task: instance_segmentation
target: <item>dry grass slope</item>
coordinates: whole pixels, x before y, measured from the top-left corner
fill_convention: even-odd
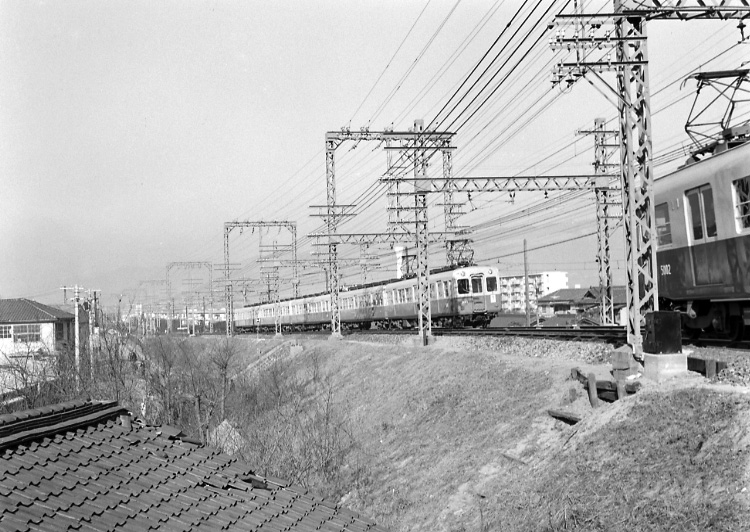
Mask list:
[[[746,417],[750,401],[733,393],[715,392],[705,388],[688,388],[662,393],[654,391],[632,398],[625,412],[610,421],[589,430],[584,426],[566,447],[546,461],[546,466],[525,490],[537,504],[526,508],[520,519],[529,525],[537,521],[546,530],[747,530],[750,524],[747,503],[747,481],[748,443]],[[513,529],[508,525],[518,521],[519,516],[501,515],[497,522],[500,529]]]
[[[342,485],[350,488],[343,498],[346,504],[394,530],[508,531],[537,530],[750,530],[747,490],[749,399],[738,390],[720,392],[691,383],[687,389],[651,387],[630,399],[591,412],[583,388],[568,377],[572,366],[606,375],[607,366],[585,365],[602,358],[600,345],[517,342],[491,346],[442,341],[427,349],[400,344],[344,342],[311,342],[298,360],[301,364],[311,353],[333,384],[338,404],[345,405],[359,445],[344,468],[351,475]],[[546,409],[564,406],[587,416],[583,423],[572,428],[547,416]]]

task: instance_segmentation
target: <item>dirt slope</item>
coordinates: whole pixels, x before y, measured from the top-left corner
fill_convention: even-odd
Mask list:
[[[396,340],[304,342],[306,355],[312,353],[335,384],[336,400],[346,405],[362,448],[350,457],[351,489],[341,500],[394,530],[749,530],[748,485],[750,402],[746,388],[713,386],[698,376],[646,387],[642,392],[624,401],[592,411],[582,386],[568,377],[573,366],[605,376],[610,366],[595,363],[606,358],[607,349],[598,344],[519,340],[484,342],[439,339],[427,349]],[[548,416],[547,409],[563,406],[585,414],[585,420],[573,428]]]

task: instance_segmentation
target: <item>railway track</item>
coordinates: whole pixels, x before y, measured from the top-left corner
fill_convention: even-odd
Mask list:
[[[541,328],[531,327],[491,327],[478,329],[470,328],[449,329],[445,328],[433,328],[431,333],[435,336],[518,336],[540,338],[570,340],[600,341],[612,343],[626,343],[626,329],[622,326],[601,326],[599,327],[584,327],[580,328],[560,327],[545,327]],[[345,335],[367,335],[371,334],[402,335],[415,335],[415,330],[404,329],[386,330],[373,329],[360,331],[346,331]]]
[[[731,349],[735,350],[750,351],[750,339],[746,338],[742,340],[734,340],[711,338],[689,339],[683,337],[683,346],[707,347]]]
[[[577,341],[598,341],[621,345],[626,343],[627,339],[626,331],[624,326],[592,326],[579,328],[561,327],[505,327],[471,328],[432,328],[432,335],[437,336],[515,336]],[[704,337],[699,339],[694,339],[683,338],[683,345],[701,347],[714,347],[750,351],[750,339],[746,338],[742,341]],[[371,329],[369,330],[348,330],[342,331],[344,336],[374,335],[417,335],[416,329]],[[330,336],[330,331],[307,331],[291,333],[297,337],[320,338]],[[267,338],[274,334],[260,332],[261,337]],[[291,335],[285,331],[284,336]],[[249,336],[256,333],[248,333]]]

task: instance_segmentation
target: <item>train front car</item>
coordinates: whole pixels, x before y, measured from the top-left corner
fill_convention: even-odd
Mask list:
[[[501,299],[499,289],[498,272],[496,268],[481,266],[471,266],[431,275],[430,281],[432,292],[431,309],[433,321],[440,326],[463,326],[486,327],[489,323],[501,310]]]
[[[689,333],[697,334],[704,330],[711,330],[721,336],[735,338],[742,337],[744,326],[750,322],[750,142],[730,149],[719,148],[715,154],[703,160],[689,164],[666,176],[655,181],[655,209],[656,213],[658,278],[661,308],[677,310],[683,314],[683,323]]]

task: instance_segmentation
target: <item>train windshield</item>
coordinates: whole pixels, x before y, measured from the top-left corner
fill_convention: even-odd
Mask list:
[[[486,279],[486,286],[487,292],[493,292],[497,291],[497,278],[493,276],[488,276]]]
[[[467,294],[470,293],[469,283],[469,279],[458,279],[457,282],[457,287],[458,293],[459,295],[463,294]]]
[[[483,291],[482,288],[482,276],[480,275],[478,276],[473,276],[471,279],[471,288],[472,293],[480,293]]]

